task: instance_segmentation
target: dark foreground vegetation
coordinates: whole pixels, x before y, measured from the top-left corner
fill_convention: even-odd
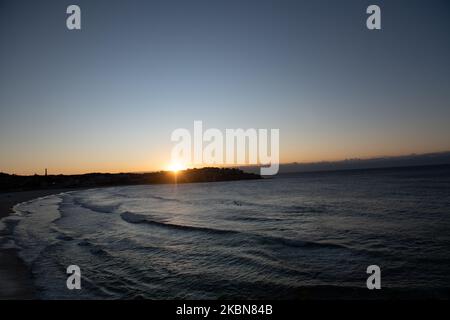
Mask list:
[[[48,189],[71,188],[85,188],[111,186],[151,184],[184,183],[208,182],[259,179],[260,175],[244,172],[238,169],[224,168],[203,168],[199,169],[189,169],[181,171],[177,173],[167,171],[163,171],[150,173],[120,173],[116,174],[100,173],[94,173],[78,175],[41,175],[25,176],[0,173],[0,192]]]

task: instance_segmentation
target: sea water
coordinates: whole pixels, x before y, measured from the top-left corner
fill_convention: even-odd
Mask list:
[[[12,225],[9,237],[19,249],[19,254],[31,269],[39,298],[110,298],[193,299],[248,298],[282,299],[297,298],[305,287],[325,291],[331,288],[366,288],[366,267],[377,264],[381,269],[383,289],[394,288],[409,291],[422,290],[449,293],[450,284],[450,166],[416,168],[364,170],[319,173],[283,174],[271,179],[210,183],[113,187],[68,192],[37,199],[17,205],[8,224]],[[67,290],[68,265],[78,265],[81,270],[81,290]]]

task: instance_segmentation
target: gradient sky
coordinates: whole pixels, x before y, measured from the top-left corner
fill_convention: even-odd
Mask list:
[[[170,133],[181,126],[192,130],[193,120],[203,120],[204,127],[229,128],[280,128],[280,162],[303,162],[450,150],[450,2],[446,0],[342,1],[261,0],[105,1],[40,1],[0,0],[0,171],[21,174],[42,173],[45,167],[52,173],[147,171],[165,168],[170,159]],[[382,10],[382,31],[367,31],[365,10],[369,4],[378,4]],[[82,9],[82,31],[69,31],[66,27],[66,7],[77,3]]]

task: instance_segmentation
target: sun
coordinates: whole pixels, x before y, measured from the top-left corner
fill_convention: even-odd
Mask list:
[[[168,166],[168,170],[173,172],[176,173],[182,170],[185,170],[186,168],[185,166],[179,163],[173,163]]]

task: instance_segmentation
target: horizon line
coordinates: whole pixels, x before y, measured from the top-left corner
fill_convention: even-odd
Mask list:
[[[450,150],[444,150],[446,151],[441,151],[421,153],[414,153],[399,155],[383,155],[371,157],[351,158],[347,158],[335,160],[324,160],[304,162],[299,161],[283,162],[278,163],[279,166],[297,165],[301,166],[325,164],[334,164],[355,161],[388,160],[406,158],[410,157],[411,158],[417,157],[439,155],[450,154]],[[108,172],[96,171],[86,171],[75,173],[49,173],[48,168],[43,168],[43,172],[47,171],[47,175],[73,175],[96,174],[141,174],[163,172],[169,172],[172,170],[160,169],[145,171],[112,171]],[[211,167],[218,168],[235,168],[239,169],[248,168],[258,168],[266,166],[262,164],[236,164],[232,165],[218,164],[207,164],[209,165],[192,166],[180,171],[192,169],[198,169]],[[31,174],[11,173],[0,170],[0,174],[5,174],[21,176],[32,176],[36,175],[41,176],[42,174],[35,173]]]

